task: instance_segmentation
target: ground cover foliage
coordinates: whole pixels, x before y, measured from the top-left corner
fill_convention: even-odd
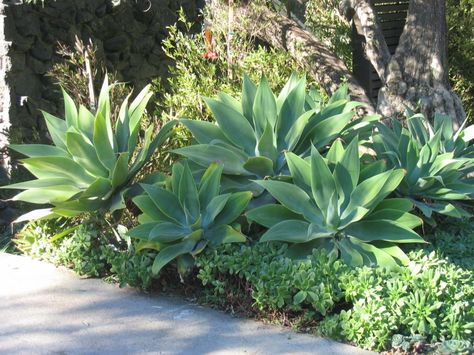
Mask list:
[[[239,313],[275,321],[375,350],[426,351],[457,354],[472,352],[474,317],[474,228],[469,218],[474,186],[469,176],[474,163],[470,144],[473,128],[466,125],[454,133],[449,117],[425,118],[410,112],[402,122],[382,123],[379,116],[358,116],[359,103],[350,101],[345,85],[328,98],[283,53],[247,42],[245,34],[236,38],[234,51],[240,54],[230,60],[225,51],[226,28],[214,27],[212,35],[186,35],[172,26],[165,49],[177,62],[167,86],[157,80],[153,87],[161,92],[151,106],[146,104],[151,97],[147,87],[130,105],[108,99],[109,86],[106,82],[96,112],[74,106],[80,99],[65,94],[65,121],[45,114],[55,146],[41,146],[36,165],[24,164],[37,179],[13,187],[26,190],[15,198],[38,204],[51,203],[58,218],[28,223],[15,238],[16,248],[29,255],[70,267],[83,276],[97,277],[146,290],[178,288],[206,302]],[[65,160],[84,176],[81,182],[71,178],[71,170],[58,164],[57,160]],[[32,154],[32,146],[22,145],[12,147],[21,153]],[[155,121],[157,129],[144,127],[141,120]],[[60,186],[60,195],[51,195],[51,187]]]

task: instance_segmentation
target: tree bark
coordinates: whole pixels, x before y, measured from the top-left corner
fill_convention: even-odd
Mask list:
[[[445,14],[445,0],[410,0],[407,20],[397,48],[388,65],[388,72],[385,85],[379,92],[377,108],[384,116],[393,116],[404,111],[406,106],[414,110],[418,109],[427,117],[431,117],[435,113],[440,113],[452,116],[459,126],[465,119],[465,113],[459,98],[451,89],[448,79],[447,46],[447,34]]]
[[[376,14],[369,1],[365,0],[353,0],[343,2],[340,11],[350,17],[350,20],[355,14],[355,24],[359,33],[363,34],[366,40],[365,52],[368,58],[370,58],[372,64],[383,84],[386,82],[388,64],[391,58],[391,55],[383,34],[378,22]],[[349,5],[351,9],[347,9]]]
[[[375,111],[374,106],[364,89],[356,80],[340,58],[337,57],[335,53],[328,49],[326,45],[316,39],[314,35],[304,29],[294,21],[267,8],[263,8],[259,12],[247,10],[245,5],[240,4],[236,10],[236,17],[248,16],[253,23],[264,24],[259,26],[256,35],[274,47],[283,49],[288,51],[293,58],[319,83],[324,90],[330,94],[334,93],[343,82],[347,80],[349,87],[351,98],[354,100],[366,103],[368,106],[367,111],[371,113]]]
[[[452,92],[448,79],[447,46],[447,35],[445,13],[445,0],[410,0],[407,20],[394,55],[390,55],[374,10],[370,4],[370,0],[342,0],[339,10],[343,13],[357,16],[356,22],[359,27],[359,32],[363,34],[366,40],[365,54],[376,70],[384,86],[379,91],[377,106],[377,111],[387,117],[393,117],[404,113],[407,107],[415,111],[419,111],[429,118],[435,113],[441,113],[451,116],[458,126],[463,122],[466,116],[459,97]]]

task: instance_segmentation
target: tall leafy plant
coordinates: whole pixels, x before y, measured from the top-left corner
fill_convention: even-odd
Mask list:
[[[113,212],[125,208],[124,198],[136,175],[160,145],[169,137],[175,122],[170,122],[163,126],[158,134],[154,136],[155,128],[152,124],[147,128],[140,143],[140,124],[147,104],[152,95],[148,87],[144,88],[129,105],[128,98],[122,103],[116,124],[112,123],[108,81],[105,79],[98,101],[98,108],[95,115],[82,105],[77,108],[70,96],[63,90],[65,109],[65,120],[43,112],[47,127],[53,143],[52,145],[31,144],[13,145],[9,147],[28,157],[21,160],[22,165],[34,175],[37,179],[1,187],[3,188],[24,190],[11,199],[17,201],[23,201],[38,204],[51,204],[51,208],[35,210],[19,218],[18,221],[58,216],[72,217],[85,212]]]
[[[220,93],[218,99],[204,99],[213,113],[217,124],[189,119],[180,120],[191,132],[197,143],[174,151],[188,158],[203,169],[211,163],[216,161],[222,164],[224,176],[223,183],[224,190],[237,191],[251,190],[257,196],[265,189],[251,180],[287,174],[288,168],[284,152],[293,152],[300,156],[308,156],[312,145],[323,151],[336,137],[353,135],[359,131],[370,126],[371,121],[378,119],[376,115],[354,120],[354,110],[360,103],[348,101],[347,86],[341,87],[326,104],[316,90],[306,93],[306,79],[292,75],[278,96],[275,96],[264,77],[257,87],[246,75],[243,80],[242,97],[238,100],[224,93]]]
[[[199,183],[195,182],[187,162],[178,162],[173,165],[172,175],[168,182],[153,185],[143,184],[144,194],[136,197],[133,200],[143,213],[139,217],[140,225],[129,231],[128,235],[142,241],[139,246],[140,250],[146,248],[159,251],[152,267],[152,271],[156,275],[166,264],[178,257],[178,266],[181,271],[187,268],[193,261],[193,256],[201,252],[207,245],[216,246],[222,244],[236,242],[243,242],[247,239],[241,232],[236,220],[242,213],[247,206],[252,196],[250,192],[242,192],[221,194],[220,181],[223,167],[215,163],[210,164]]]
[[[350,265],[357,266],[365,264],[373,264],[394,267],[399,262],[406,263],[409,259],[397,245],[401,243],[419,243],[424,241],[413,229],[421,224],[421,219],[409,213],[413,206],[408,199],[385,199],[398,187],[404,175],[402,168],[378,173],[372,164],[361,169],[358,148],[358,140],[356,136],[345,150],[339,140],[334,143],[329,153],[330,159],[324,159],[313,146],[310,159],[305,160],[290,152],[286,155],[293,183],[271,180],[262,180],[258,181],[280,204],[270,204],[253,209],[246,214],[249,219],[269,228],[261,237],[260,242],[275,241],[284,241],[292,244],[290,250],[294,256],[308,255],[315,248],[325,248],[335,256],[339,256]]]
[[[414,115],[407,119],[407,129],[397,120],[392,120],[390,127],[381,123],[377,125],[378,132],[374,137],[373,147],[379,159],[385,159],[389,168],[399,168],[404,169],[406,173],[396,191],[399,196],[409,198],[428,219],[434,212],[455,217],[461,217],[470,215],[455,201],[470,200],[474,191],[474,185],[467,175],[474,168],[473,150],[469,143],[472,138],[472,126],[465,129],[454,130],[451,119],[442,115],[436,115],[433,126],[420,115]]]

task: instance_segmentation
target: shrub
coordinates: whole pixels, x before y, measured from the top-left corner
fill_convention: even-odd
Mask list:
[[[142,147],[137,150],[137,144],[139,140],[140,124],[146,105],[151,96],[147,86],[129,106],[127,100],[122,104],[119,117],[112,129],[111,110],[109,99],[109,86],[106,78],[99,99],[98,109],[95,116],[82,105],[78,111],[72,99],[64,91],[65,111],[65,121],[44,112],[44,116],[54,145],[12,145],[9,147],[29,157],[20,161],[38,179],[6,186],[2,188],[26,190],[14,196],[12,200],[43,204],[52,204],[52,208],[37,210],[20,217],[17,221],[54,216],[72,217],[82,213],[99,211],[102,213],[119,211],[125,207],[124,196],[132,185],[135,176],[149,159],[158,146],[164,142],[171,132],[174,122],[167,123],[154,138],[154,125],[149,126],[144,135]]]
[[[69,267],[79,275],[91,277],[105,277],[109,281],[117,282],[121,287],[128,285],[146,290],[151,288],[153,280],[151,268],[157,252],[151,251],[137,253],[136,243],[111,232],[111,229],[91,221],[55,219],[30,222],[15,236],[14,242],[19,250],[30,257]]]
[[[72,269],[80,275],[95,277],[100,277],[105,275],[108,270],[108,263],[105,256],[108,243],[108,236],[103,235],[94,223],[85,222],[77,225],[73,225],[68,221],[59,219],[55,220],[38,221],[27,224],[15,237],[14,242],[21,251],[31,257],[51,262],[57,265],[63,265]],[[63,232],[58,235],[58,231]]]
[[[237,95],[241,89],[241,77],[235,73],[248,73],[251,79],[255,81],[264,76],[272,79],[269,84],[273,90],[283,87],[287,79],[298,66],[284,51],[257,45],[251,40],[246,31],[235,31],[232,38],[233,50],[233,57],[231,61],[227,58],[225,46],[228,33],[227,22],[224,18],[217,18],[213,20],[211,39],[213,50],[219,55],[215,60],[207,59],[202,56],[210,49],[206,45],[205,36],[201,33],[195,34],[191,32],[192,25],[181,12],[178,24],[168,27],[168,36],[163,42],[163,48],[167,56],[172,60],[172,64],[168,67],[169,76],[166,80],[160,79],[153,81],[154,91],[163,93],[156,105],[155,116],[162,117],[166,121],[183,117],[206,121],[213,121],[212,114],[205,104],[203,98],[216,96],[220,91],[224,91],[231,96]],[[178,126],[177,137],[172,141],[175,148],[186,145],[193,139],[186,130],[180,130]]]
[[[335,260],[324,250],[316,250],[304,260],[293,260],[286,257],[287,249],[285,244],[273,243],[250,246],[225,246],[198,255],[196,264],[199,270],[198,277],[207,288],[210,300],[221,303],[230,297],[244,300],[250,292],[255,308],[266,311],[267,316],[277,310],[286,312],[289,317],[296,316],[295,312],[303,312],[309,316],[304,318],[322,319],[318,326],[323,333],[333,338],[352,342],[361,347],[374,350],[390,349],[393,335],[401,334],[414,339],[421,338],[429,342],[444,341],[454,339],[472,341],[474,324],[474,279],[471,272],[460,268],[437,256],[432,252],[418,251],[408,253],[410,261],[407,267],[394,269],[362,267],[349,268],[341,261]],[[246,284],[246,288],[236,289],[236,277]],[[449,341],[442,344],[446,347]]]
[[[351,121],[355,115],[354,109],[359,103],[349,101],[346,86],[341,87],[330,99],[327,103],[323,102],[320,94],[313,90],[307,93],[305,88],[306,80],[293,74],[277,97],[272,92],[265,77],[257,87],[248,77],[244,77],[241,99],[237,100],[224,93],[219,93],[219,100],[205,99],[211,109],[218,125],[208,122],[185,119],[181,121],[191,132],[198,144],[174,150],[203,168],[207,167],[213,160],[223,164],[225,177],[223,189],[227,191],[252,191],[256,197],[263,193],[263,188],[256,184],[252,180],[278,176],[287,173],[288,168],[284,152],[293,152],[301,156],[308,156],[312,144],[321,151],[336,138],[342,136],[349,138],[361,131],[370,132],[370,123],[378,116],[370,116]]]
[[[448,34],[449,39],[448,44],[448,51],[449,73],[450,81],[454,91],[459,95],[461,99],[468,118],[472,122],[474,115],[474,41],[471,40],[474,38],[474,0],[448,0],[446,3]]]
[[[235,291],[229,292],[234,289],[235,284],[232,280],[233,276],[243,279],[248,283],[254,304],[258,309],[267,311],[280,310],[292,311],[311,310],[320,314],[324,315],[331,311],[336,303],[341,300],[342,295],[337,276],[344,272],[347,268],[342,262],[333,260],[325,250],[316,250],[305,260],[296,262],[286,257],[287,245],[275,243],[270,245],[238,246],[223,246],[216,250],[206,251],[197,258],[196,265],[199,270],[198,277],[204,286],[209,287],[210,298],[221,302],[223,297],[231,293],[235,295]],[[241,292],[237,297],[244,298],[247,296]]]
[[[459,268],[436,256],[434,252],[428,254],[419,251],[410,253],[411,261],[408,267],[393,271],[380,268],[375,269],[365,267],[351,271],[341,277],[341,286],[346,299],[353,304],[352,308],[337,315],[339,326],[336,332],[341,332],[345,339],[354,342],[361,347],[379,350],[387,347],[393,335],[397,333],[408,335],[419,334],[431,342],[449,339],[473,339],[472,330],[474,326],[474,280],[471,272]]]
[[[338,12],[339,4],[339,0],[309,0],[306,5],[305,20],[305,24],[309,30],[313,32],[318,39],[328,44],[330,49],[342,59],[348,68],[352,68],[351,28],[350,24]]]
[[[246,237],[240,232],[240,226],[235,223],[251,199],[251,192],[245,192],[220,194],[220,181],[223,168],[217,164],[211,164],[197,185],[186,162],[179,162],[174,164],[170,183],[163,186],[142,184],[145,194],[132,199],[144,214],[139,216],[140,225],[128,232],[128,236],[142,240],[139,249],[153,249],[159,251],[152,268],[153,273],[157,274],[164,265],[178,257],[178,270],[182,273],[192,265],[192,257],[200,253],[207,245],[214,246],[227,243],[246,241]]]
[[[345,150],[339,140],[333,144],[326,161],[314,147],[309,162],[291,153],[286,154],[293,183],[272,180],[258,181],[282,205],[264,205],[246,213],[249,219],[269,228],[261,237],[260,242],[277,241],[293,243],[290,252],[295,256],[301,257],[310,253],[313,248],[325,248],[335,257],[340,256],[347,264],[355,266],[366,265],[381,265],[389,267],[396,267],[397,261],[406,264],[408,259],[397,243],[419,243],[424,241],[413,229],[421,224],[421,220],[408,212],[413,208],[409,200],[401,199],[384,199],[395,190],[405,175],[401,169],[382,172],[373,171],[372,165],[361,171],[358,148],[358,140],[356,136]]]
[[[110,267],[108,274],[107,281],[117,282],[121,288],[127,285],[139,288],[147,292],[152,286],[154,278],[152,271],[152,266],[156,256],[156,251],[150,250],[139,252],[137,249],[137,242],[129,240],[126,244],[126,246],[118,247],[111,245],[104,251],[106,251],[105,256]]]
[[[453,200],[470,200],[474,189],[474,184],[465,176],[473,169],[472,147],[468,146],[471,136],[472,127],[453,131],[452,120],[442,115],[436,115],[433,128],[421,115],[415,115],[407,119],[407,128],[403,127],[401,122],[397,120],[391,120],[391,128],[383,124],[378,124],[378,133],[374,137],[374,142],[373,146],[379,159],[386,159],[389,168],[402,168],[407,172],[395,192],[400,196],[409,198],[428,220],[434,212],[454,217],[464,217],[470,215],[458,204],[454,203]]]

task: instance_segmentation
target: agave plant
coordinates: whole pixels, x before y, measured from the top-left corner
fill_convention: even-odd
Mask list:
[[[456,217],[470,216],[466,211],[452,200],[469,200],[474,192],[474,184],[465,175],[474,167],[474,160],[471,156],[472,149],[465,140],[467,136],[462,128],[455,133],[452,128],[452,121],[443,116],[438,115],[433,128],[420,114],[407,119],[407,128],[403,127],[401,122],[395,119],[391,121],[391,128],[383,124],[377,124],[378,132],[374,137],[373,147],[380,159],[386,159],[388,167],[405,169],[406,173],[396,192],[399,196],[409,198],[425,216],[429,220],[434,212]]]
[[[374,169],[370,166],[361,170],[358,148],[358,139],[354,138],[345,150],[338,140],[331,148],[331,154],[336,156],[336,164],[331,164],[321,156],[317,149],[313,148],[309,161],[303,159],[292,153],[286,153],[293,183],[271,180],[262,180],[258,181],[280,204],[271,204],[259,207],[248,212],[247,218],[269,228],[261,237],[260,242],[279,241],[291,243],[290,253],[300,257],[312,252],[312,248],[326,248],[331,254],[339,256],[350,265],[375,264],[391,267],[397,266],[397,262],[408,263],[408,258],[396,244],[424,242],[422,238],[412,230],[422,222],[419,218],[409,213],[413,206],[409,200],[397,198],[386,198],[400,183],[404,175],[403,170],[399,169],[373,174]]]
[[[347,86],[341,87],[325,105],[315,89],[306,94],[306,80],[293,75],[276,98],[264,77],[258,87],[245,75],[243,82],[242,96],[240,101],[224,93],[219,93],[219,100],[207,98],[205,101],[213,113],[217,124],[187,119],[180,120],[191,132],[197,143],[174,151],[188,158],[202,168],[206,168],[211,163],[217,161],[223,165],[223,187],[225,191],[252,191],[256,196],[263,192],[263,188],[251,180],[288,173],[284,152],[289,151],[301,156],[309,155],[311,144],[321,151],[335,139],[342,135],[348,136],[369,126],[371,121],[378,119],[378,116],[368,116],[351,122],[355,114],[353,109],[362,104],[348,101]]]
[[[195,181],[187,162],[179,162],[173,165],[171,181],[167,184],[142,185],[145,193],[132,199],[143,213],[139,217],[140,225],[128,232],[128,236],[142,240],[139,249],[150,248],[159,251],[152,268],[153,273],[157,274],[163,266],[178,257],[178,265],[189,264],[190,256],[200,253],[207,245],[214,246],[225,243],[238,242],[244,242],[247,238],[240,232],[238,224],[234,223],[247,206],[252,196],[250,192],[243,192],[220,194],[220,185],[222,166],[215,163],[211,164],[205,172],[198,185]]]
[[[97,111],[95,115],[83,106],[78,109],[69,95],[63,91],[65,108],[65,121],[43,111],[44,118],[54,145],[31,144],[10,145],[10,148],[28,157],[21,160],[22,165],[34,175],[37,179],[5,186],[3,188],[24,190],[11,199],[17,201],[23,201],[38,204],[49,204],[54,207],[33,211],[19,218],[17,222],[25,220],[59,216],[72,217],[84,212],[103,211],[113,212],[124,208],[124,195],[132,183],[134,178],[158,147],[170,134],[176,122],[170,122],[163,126],[158,134],[153,137],[155,129],[151,124],[145,131],[143,141],[139,144],[140,126],[144,111],[151,96],[147,85],[129,106],[127,98],[122,104],[114,129],[112,123],[108,81],[105,79],[99,98]]]

